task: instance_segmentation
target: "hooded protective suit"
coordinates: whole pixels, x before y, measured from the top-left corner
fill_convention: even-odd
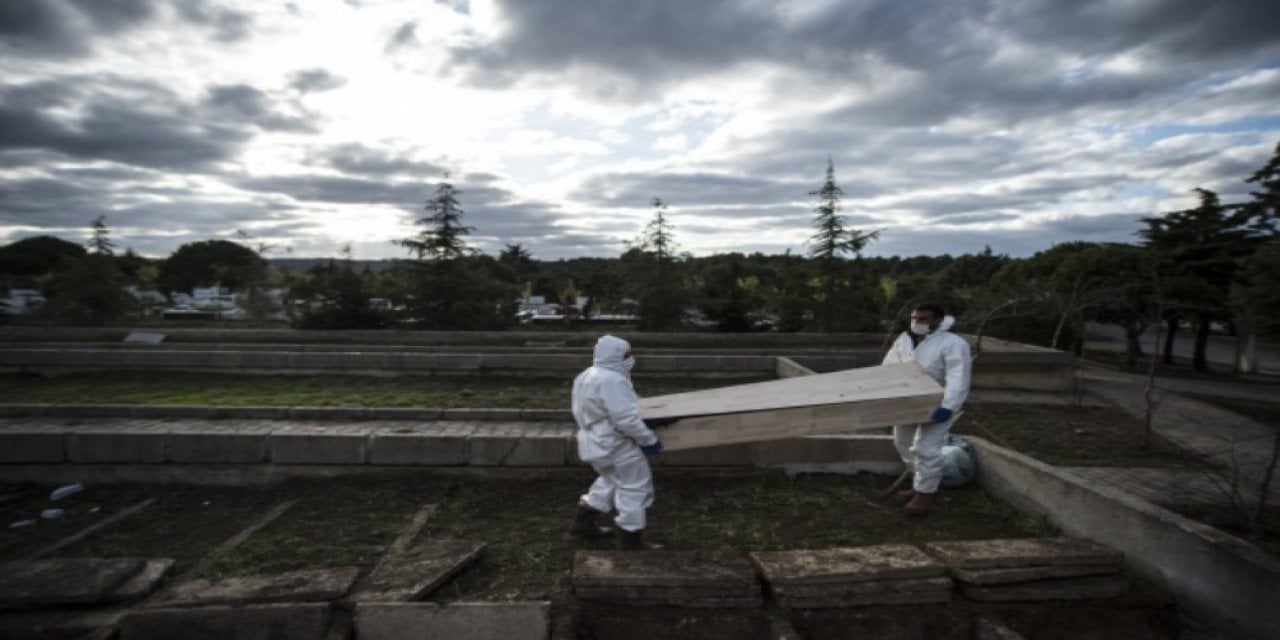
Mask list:
[[[964,339],[950,331],[956,319],[948,315],[943,318],[938,328],[914,345],[909,332],[904,332],[893,344],[883,360],[883,364],[901,363],[915,361],[945,389],[940,406],[954,413],[959,411],[968,396],[971,376],[971,358],[969,345]],[[916,492],[929,494],[936,492],[943,470],[942,446],[946,442],[953,419],[945,422],[893,427],[895,446],[905,465],[915,471],[913,487]]]
[[[651,469],[640,445],[652,445],[659,439],[643,422],[639,414],[638,399],[626,374],[625,355],[630,352],[629,342],[607,334],[598,340],[594,350],[593,365],[578,375],[573,384],[571,410],[578,426],[577,439],[579,457],[593,467],[599,475],[586,494],[581,497],[581,502],[599,512],[618,511],[615,522],[624,531],[640,531],[646,527],[645,510],[652,504],[654,493]]]

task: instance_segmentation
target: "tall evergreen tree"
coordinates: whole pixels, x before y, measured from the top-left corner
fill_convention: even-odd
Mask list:
[[[679,327],[685,299],[678,263],[675,256],[677,247],[674,237],[673,228],[667,216],[668,204],[658,198],[653,198],[654,215],[632,248],[630,261],[634,267],[631,272],[639,300],[640,328],[646,330],[667,330]]]
[[[1253,253],[1262,239],[1253,213],[1247,207],[1223,205],[1214,191],[1196,188],[1200,201],[1197,207],[1141,219],[1147,227],[1137,232],[1163,263],[1160,270],[1165,281],[1162,286],[1168,299],[1177,305],[1178,311],[1194,318],[1196,329],[1193,368],[1198,371],[1208,371],[1206,352],[1211,321],[1231,319],[1232,310],[1229,305],[1229,293],[1242,261]],[[1170,336],[1177,322],[1176,315],[1170,322]],[[1166,342],[1166,360],[1170,343]]]
[[[415,220],[415,224],[425,227],[416,235],[396,242],[405,247],[419,259],[431,259],[448,260],[462,257],[468,253],[465,238],[474,228],[463,225],[461,220],[464,212],[460,207],[457,197],[461,192],[456,190],[447,177],[438,184],[434,196],[426,202],[425,208],[431,214]]]
[[[91,224],[91,237],[87,244],[91,252],[98,255],[113,256],[115,244],[109,239],[109,231],[105,222],[105,214],[95,219]]]
[[[817,260],[818,309],[824,331],[835,331],[838,324],[838,315],[841,304],[840,292],[845,274],[844,254],[851,254],[856,257],[867,244],[878,237],[879,231],[866,232],[847,227],[845,218],[839,213],[844,192],[836,183],[833,162],[829,157],[825,182],[820,189],[808,193],[818,198],[818,204],[814,209],[817,213],[813,220],[815,232],[808,240],[810,247],[809,256]]]

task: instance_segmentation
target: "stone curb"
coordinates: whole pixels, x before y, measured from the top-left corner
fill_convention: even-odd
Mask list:
[[[163,419],[170,418],[224,420],[242,419],[251,420],[299,420],[344,421],[401,420],[408,421],[450,420],[477,421],[573,421],[572,414],[568,410],[546,409],[438,408],[337,407],[282,407],[260,406],[89,404],[0,403],[0,418],[45,417],[70,418],[130,418]]]

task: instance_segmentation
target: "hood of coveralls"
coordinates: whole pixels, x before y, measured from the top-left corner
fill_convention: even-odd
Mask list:
[[[625,373],[623,365],[624,356],[632,349],[629,342],[623,339],[610,335],[606,335],[599,338],[594,348],[593,365],[621,373]]]
[[[936,331],[939,332],[946,331],[950,331],[956,322],[956,318],[951,315],[944,315],[944,317],[940,323]]]

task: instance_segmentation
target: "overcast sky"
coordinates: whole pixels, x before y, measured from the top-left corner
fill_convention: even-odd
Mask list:
[[[1245,179],[1269,159],[1280,137],[1280,2],[1269,0],[264,0],[0,0],[0,243],[44,233],[82,242],[93,219],[103,215],[118,247],[161,258],[186,242],[248,235],[281,257],[333,257],[348,243],[357,259],[407,256],[392,240],[410,236],[425,201],[447,174],[459,191],[472,246],[491,254],[518,242],[539,259],[618,255],[652,217],[652,198],[665,200],[680,249],[692,253],[805,251],[818,189],[831,158],[850,226],[885,230],[866,255],[959,254],[984,249],[1021,257],[1068,240],[1133,241],[1138,217],[1193,206],[1195,187],[1216,189],[1228,203],[1247,197]]]

